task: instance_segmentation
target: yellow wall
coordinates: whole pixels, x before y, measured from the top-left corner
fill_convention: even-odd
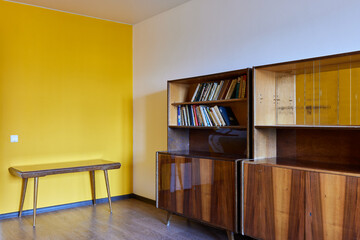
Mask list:
[[[112,196],[128,194],[132,193],[132,26],[8,2],[0,1],[0,214],[18,211],[21,188],[21,179],[10,175],[7,169],[11,166],[102,158],[113,161],[119,161],[123,164],[120,170],[111,170],[109,174]],[[90,179],[89,173],[78,173],[48,176],[39,179],[39,194],[38,207],[43,207],[87,200],[91,199]],[[99,171],[96,175],[96,193],[98,198],[107,197],[103,173]],[[24,209],[32,209],[33,180],[29,184]],[[10,135],[19,134],[19,143],[10,143]]]

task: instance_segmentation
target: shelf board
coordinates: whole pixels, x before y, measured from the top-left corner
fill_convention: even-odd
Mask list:
[[[360,130],[360,126],[358,125],[255,125],[255,128],[259,129],[266,128],[287,129],[343,129]]]
[[[180,102],[172,103],[171,105],[175,106],[182,105],[198,105],[209,104],[226,103],[239,102],[243,102],[247,101],[247,98],[240,98],[238,99],[232,99],[220,100],[206,101],[188,102]]]
[[[241,129],[245,130],[248,128],[245,126],[215,126],[211,127],[205,126],[182,126],[172,125],[167,126],[170,128],[188,129]]]

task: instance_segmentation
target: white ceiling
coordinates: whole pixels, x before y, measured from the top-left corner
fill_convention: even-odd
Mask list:
[[[146,19],[168,10],[191,0],[8,0],[8,1],[33,5],[77,14],[89,16],[104,19],[123,23],[134,24],[138,23]]]

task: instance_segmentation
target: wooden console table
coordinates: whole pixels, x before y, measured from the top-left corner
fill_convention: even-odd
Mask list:
[[[37,199],[38,191],[38,187],[39,177],[43,177],[49,175],[78,172],[89,171],[91,179],[92,193],[93,204],[96,205],[95,184],[95,170],[103,170],[104,172],[107,189],[108,198],[110,211],[112,214],[111,200],[110,189],[107,170],[120,168],[121,164],[118,162],[113,162],[99,159],[97,160],[78,161],[72,162],[56,163],[46,164],[32,165],[12,167],[9,168],[9,172],[14,175],[22,178],[23,182],[19,213],[19,217],[21,217],[26,191],[27,186],[28,178],[34,178],[34,189],[33,212],[33,225],[35,228],[36,218]]]

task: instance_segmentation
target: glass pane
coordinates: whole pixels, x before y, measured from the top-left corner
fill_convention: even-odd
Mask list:
[[[350,125],[350,63],[346,63],[342,64],[339,64],[339,107],[338,105],[339,111],[339,125]]]
[[[315,96],[316,90],[314,78],[315,78],[314,67],[310,68],[306,68],[305,70],[304,77],[304,86],[305,106],[304,112],[305,118],[305,125],[314,125],[315,123],[315,115],[314,111],[315,101]]]
[[[360,87],[360,63],[358,62],[356,63],[351,63],[351,76],[350,80],[351,84],[350,83],[351,90],[350,88],[351,104],[351,115],[350,120],[351,120],[350,124],[353,125],[360,125],[360,113],[359,109]]]
[[[294,103],[295,83],[295,79],[293,74],[285,73],[277,73],[276,76],[276,114],[277,124],[294,124],[295,118]]]
[[[320,66],[320,70],[319,74],[320,74],[319,84],[320,88],[319,95],[319,107],[320,121],[320,125],[338,125],[338,65],[331,65],[329,66]]]
[[[305,76],[303,68],[302,70],[298,71],[296,75],[296,120],[296,124],[299,125],[304,125],[305,123],[305,100],[304,102],[305,97],[305,93],[304,89],[305,85]]]

